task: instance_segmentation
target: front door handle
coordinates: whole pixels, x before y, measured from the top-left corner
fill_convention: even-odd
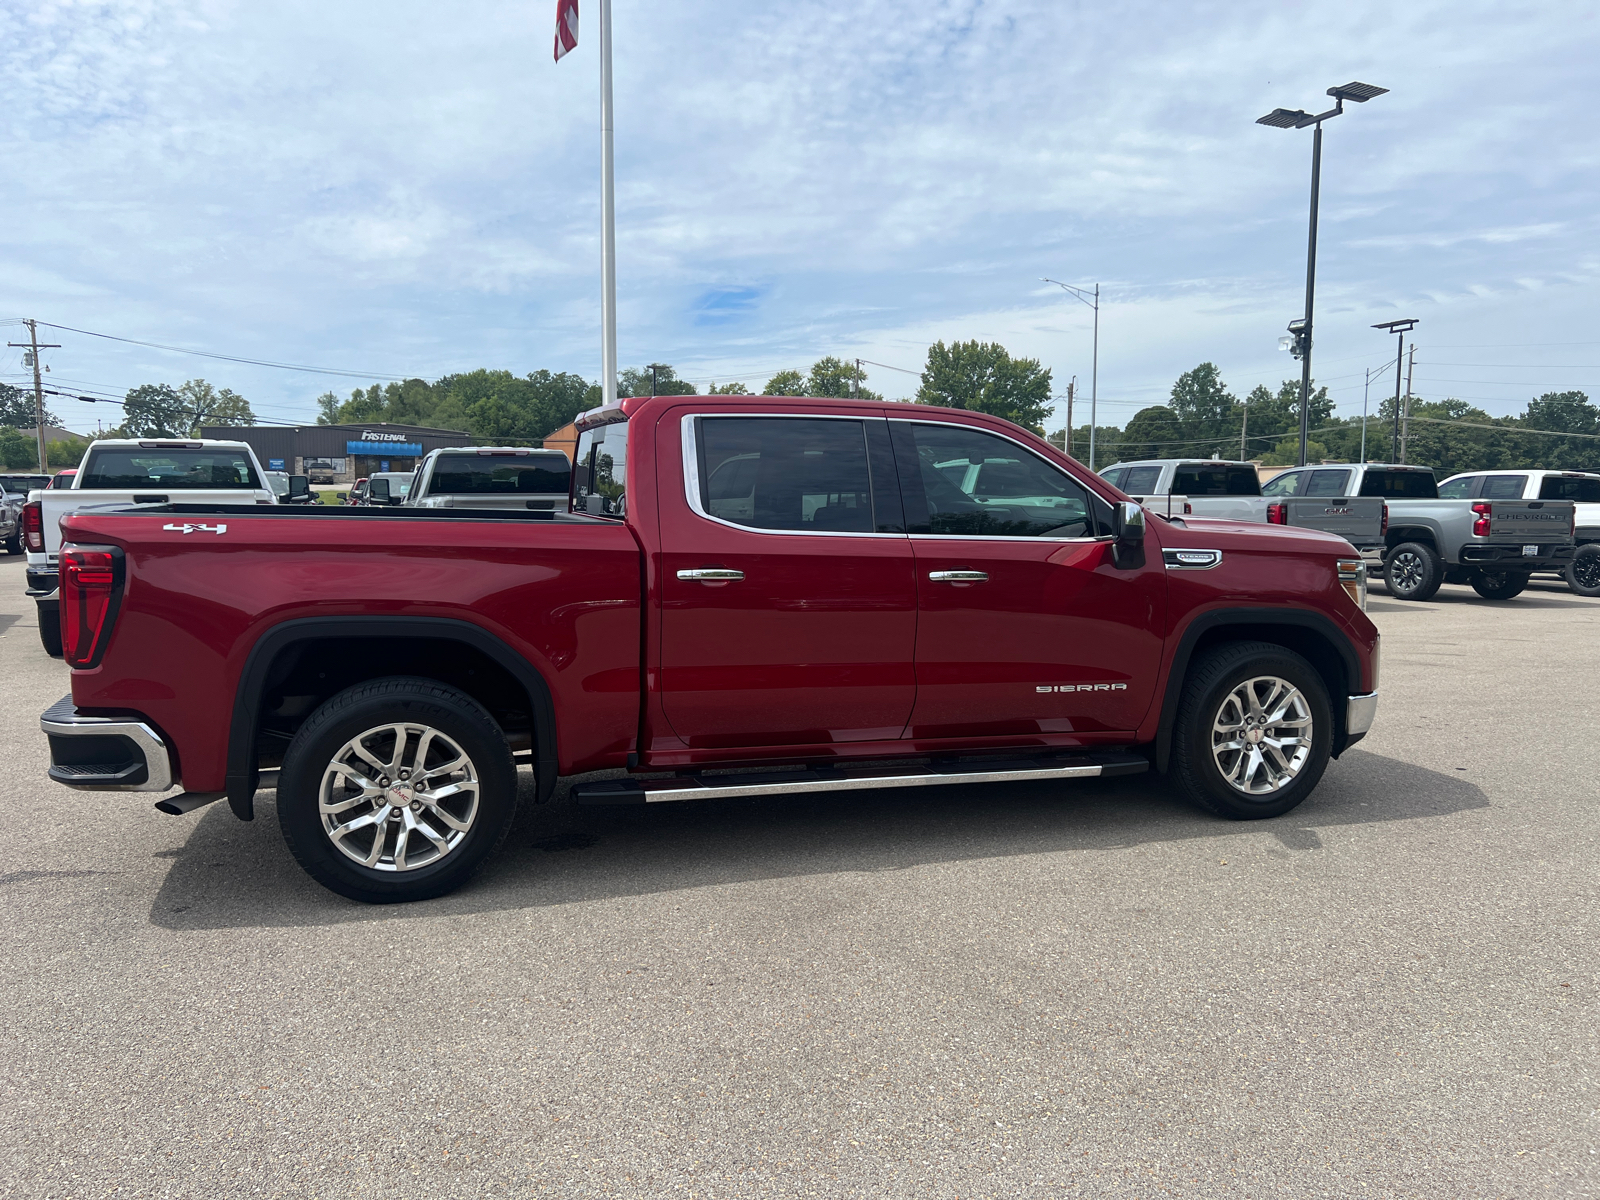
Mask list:
[[[973,570],[948,570],[930,572],[929,577],[931,582],[964,583],[987,582],[989,577],[985,572]]]
[[[740,570],[716,568],[683,569],[676,572],[677,578],[682,581],[709,583],[743,581],[744,573]]]

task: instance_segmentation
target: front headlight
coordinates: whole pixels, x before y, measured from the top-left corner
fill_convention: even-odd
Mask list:
[[[1364,560],[1356,559],[1338,560],[1337,567],[1340,584],[1351,598],[1364,613],[1367,608],[1368,585],[1367,580],[1367,566]]]

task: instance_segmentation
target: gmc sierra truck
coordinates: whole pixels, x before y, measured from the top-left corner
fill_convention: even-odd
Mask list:
[[[577,804],[637,804],[858,789],[1168,773],[1186,796],[1226,818],[1272,818],[1303,802],[1336,756],[1367,733],[1377,706],[1380,637],[1365,613],[1365,563],[1340,539],[1312,531],[1206,520],[1203,530],[1152,515],[1037,436],[997,418],[961,411],[852,400],[680,396],[632,399],[581,416],[570,500],[561,510],[179,504],[69,514],[61,553],[62,627],[73,692],[43,714],[55,781],[77,789],[164,792],[156,808],[178,814],[225,797],[239,819],[253,819],[258,788],[275,785],[278,823],[298,862],[327,888],[365,902],[435,897],[460,885],[506,835],[518,797],[517,760],[533,768],[535,798],[548,800],[560,777],[623,770],[625,777],[573,782]],[[968,487],[956,468],[999,462],[1012,468]]]
[[[1439,497],[1493,502],[1506,499],[1565,500],[1575,503],[1575,551],[1564,571],[1558,572],[1573,593],[1588,597],[1600,596],[1600,475],[1582,472],[1527,469],[1523,470],[1495,470],[1458,474],[1439,484]]]
[[[1422,602],[1434,596],[1443,583],[1468,584],[1485,599],[1504,600],[1520,594],[1534,571],[1564,573],[1573,561],[1577,506],[1569,499],[1475,499],[1460,495],[1444,499],[1430,467],[1371,463],[1339,465],[1348,497],[1380,498],[1387,507],[1387,528],[1381,551],[1384,581],[1391,597]],[[1303,477],[1330,468],[1317,466],[1283,473],[1267,486],[1303,487]]]

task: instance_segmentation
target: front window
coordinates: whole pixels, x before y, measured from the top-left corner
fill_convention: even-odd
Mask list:
[[[751,417],[701,417],[697,437],[700,506],[709,516],[758,529],[838,533],[867,533],[875,531],[865,428],[860,420]]]
[[[589,427],[579,435],[574,472],[573,511],[621,519],[626,514],[626,453],[629,424],[624,420]]]
[[[1177,467],[1171,492],[1178,495],[1197,496],[1259,496],[1261,492],[1259,479],[1253,467],[1222,464],[1184,464]]]
[[[1367,497],[1374,497],[1406,499],[1429,499],[1438,498],[1438,490],[1432,471],[1382,469],[1366,471],[1361,482],[1360,495]]]
[[[1131,496],[1147,496],[1153,494],[1158,484],[1161,472],[1161,466],[1140,466],[1127,469],[1124,481],[1120,486],[1125,493]]]
[[[1600,502],[1600,478],[1590,478],[1551,475],[1543,478],[1540,488],[1539,500],[1569,500],[1582,503],[1593,503]]]
[[[1270,497],[1286,497],[1298,495],[1300,487],[1306,473],[1297,471],[1286,471],[1275,476],[1261,487],[1261,494]]]
[[[1473,488],[1479,477],[1475,476],[1467,476],[1449,481],[1438,486],[1438,497],[1445,499],[1457,499],[1470,498]]]
[[[240,450],[212,447],[116,447],[90,450],[80,488],[129,490],[156,489],[163,491],[237,489],[260,489],[262,485],[247,454]]]
[[[531,455],[442,455],[435,461],[428,489],[428,495],[535,494],[545,496],[569,494],[571,469],[564,453]]]

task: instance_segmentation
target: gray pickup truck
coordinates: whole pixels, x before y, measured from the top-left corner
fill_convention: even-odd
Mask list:
[[[1340,536],[1360,550],[1378,550],[1384,543],[1384,503],[1379,499],[1351,498],[1342,479],[1315,479],[1305,488],[1273,491],[1261,485],[1254,463],[1247,462],[1173,459],[1116,463],[1100,472],[1105,479],[1142,504],[1178,515],[1310,528]],[[1320,469],[1347,478],[1349,467]]]
[[[1382,547],[1384,580],[1391,595],[1400,600],[1428,600],[1443,583],[1468,584],[1484,599],[1506,600],[1522,592],[1533,572],[1565,573],[1575,553],[1576,504],[1566,500],[1442,498],[1432,470],[1421,466],[1370,463],[1341,465],[1336,469],[1347,474],[1346,496],[1382,499],[1387,508],[1387,529]],[[1276,476],[1264,490],[1294,491],[1312,482],[1300,478],[1332,467],[1306,467]]]
[[[571,462],[562,450],[519,447],[452,447],[431,451],[420,463],[406,503],[408,507],[435,508],[516,509],[553,511],[566,508],[571,477]]]

